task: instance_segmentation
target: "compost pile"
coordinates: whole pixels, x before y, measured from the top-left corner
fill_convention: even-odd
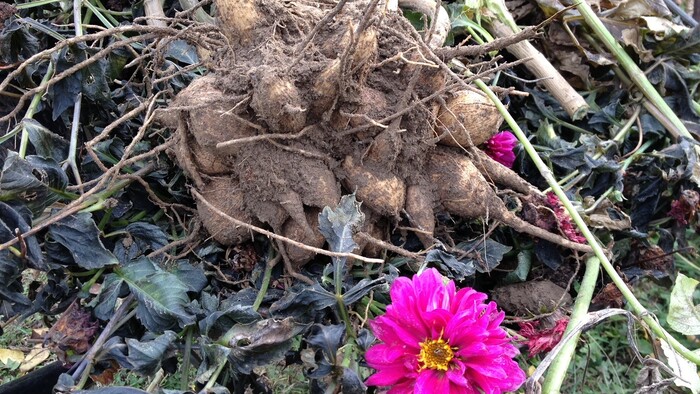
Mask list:
[[[318,230],[318,214],[324,206],[336,207],[342,194],[355,192],[366,217],[363,232],[379,240],[387,238],[386,226],[406,219],[426,248],[432,245],[436,210],[467,218],[495,218],[516,229],[585,251],[584,247],[524,222],[507,210],[486,179],[526,194],[534,189],[511,171],[473,148],[496,133],[503,119],[489,99],[457,80],[451,81],[446,66],[442,68],[430,59],[435,57],[411,24],[399,12],[390,12],[375,3],[354,2],[327,9],[302,3],[261,0],[253,2],[219,1],[221,27],[230,41],[230,48],[218,57],[214,72],[193,82],[169,107],[178,112],[176,159],[202,194],[197,208],[207,230],[221,244],[236,244],[252,235],[248,226],[236,226],[224,215],[255,226],[267,225],[277,233],[310,246],[321,247],[326,242]],[[286,254],[296,267],[310,260],[314,252],[291,246]],[[434,46],[445,39],[433,31],[436,37],[427,41]]]

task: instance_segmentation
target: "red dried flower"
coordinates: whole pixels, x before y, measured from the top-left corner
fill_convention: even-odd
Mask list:
[[[529,349],[529,356],[531,357],[541,353],[546,353],[553,349],[561,340],[569,320],[568,318],[562,318],[551,328],[537,331],[540,321],[536,321],[521,323],[519,323],[520,329],[519,334],[527,339],[526,343]]]
[[[700,204],[700,194],[693,190],[684,190],[679,198],[671,202],[671,209],[668,214],[670,216],[674,218],[680,225],[686,225],[690,222],[694,222],[696,218],[695,217]]]
[[[572,222],[570,217],[561,204],[558,198],[553,192],[549,192],[546,197],[547,204],[554,212],[560,229],[569,240],[579,243],[585,243],[586,239],[579,232]]]

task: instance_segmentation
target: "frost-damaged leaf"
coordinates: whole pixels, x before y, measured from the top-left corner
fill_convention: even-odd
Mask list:
[[[246,375],[251,373],[255,367],[271,364],[283,358],[285,354],[291,347],[293,338],[306,329],[307,325],[296,322],[293,318],[289,317],[282,320],[270,319],[263,320],[252,324],[235,326],[230,333],[230,339],[228,343],[231,349],[229,359],[233,366],[238,372]]]
[[[443,250],[437,248],[428,252],[425,258],[426,262],[434,263],[438,264],[441,272],[450,274],[448,276],[456,280],[461,281],[473,275],[476,271],[473,259],[458,259],[453,255]]]
[[[263,319],[261,315],[253,309],[254,298],[249,300],[243,299],[239,296],[241,292],[226,300],[220,303],[216,296],[210,295],[204,292],[201,298],[203,307],[208,315],[199,321],[199,327],[201,333],[215,339],[230,329],[236,324],[248,324]]]
[[[270,313],[274,316],[298,316],[311,315],[324,308],[338,304],[334,294],[324,289],[320,284],[317,283],[312,286],[296,285],[288,289],[284,296],[270,306]]]
[[[24,119],[22,122],[23,127],[28,133],[29,139],[35,149],[38,156],[47,159],[51,159],[56,162],[60,162],[66,159],[69,149],[69,141],[51,131],[35,120],[33,119]]]
[[[95,298],[91,306],[95,306],[94,313],[97,318],[104,321],[108,321],[114,312],[117,299],[122,290],[125,285],[124,281],[117,274],[109,274],[105,276],[99,296]]]
[[[137,316],[148,330],[157,333],[163,332],[178,325],[183,328],[195,322],[195,317],[185,309],[190,300],[187,295],[188,287],[184,284],[174,275],[157,268],[149,258],[141,258],[133,264],[115,269],[115,273],[125,281],[139,302],[136,311]]]
[[[667,363],[674,372],[677,377],[674,382],[677,386],[689,388],[693,394],[700,394],[700,377],[698,374],[697,367],[698,366],[678,353],[663,339],[659,339],[661,343],[662,350],[667,359]],[[700,354],[700,351],[696,350],[695,353]]]
[[[121,366],[137,373],[148,376],[154,374],[161,366],[162,361],[173,356],[175,347],[173,344],[178,338],[177,334],[172,331],[165,331],[163,334],[154,338],[145,338],[141,341],[131,338],[126,338],[126,354],[117,358]]]
[[[121,241],[115,244],[114,253],[123,264],[140,256],[145,255],[150,251],[155,251],[168,244],[168,240],[167,236],[160,227],[149,223],[139,222],[128,224],[122,231],[127,234]]]
[[[363,279],[352,287],[352,288],[343,294],[343,299],[346,305],[350,305],[354,303],[366,295],[370,291],[380,286],[384,285],[386,281],[384,277],[378,278],[373,280],[368,278]]]
[[[19,208],[0,202],[0,242],[6,242],[16,238],[15,229],[18,229],[21,233],[25,233],[30,230],[31,214],[26,208],[22,207]],[[48,271],[51,267],[45,262],[38,242],[35,236],[24,237],[24,242],[27,249],[26,258],[32,268],[44,271]],[[16,265],[19,258],[12,257],[11,260],[16,260]],[[1,265],[4,259],[0,259]],[[10,283],[8,282],[0,282],[1,283]]]
[[[365,219],[364,215],[360,210],[360,203],[357,202],[354,194],[343,196],[337,208],[332,210],[330,207],[325,207],[319,215],[319,230],[328,242],[330,249],[335,252],[348,253],[353,251],[358,246],[353,239],[353,235],[357,232]]]
[[[201,292],[208,283],[205,273],[201,266],[196,266],[185,260],[180,260],[178,263],[177,269],[172,272],[178,279],[188,287],[188,291],[195,293]]]
[[[90,213],[82,212],[67,217],[49,226],[49,234],[53,239],[70,253],[74,264],[86,269],[98,269],[106,266],[120,264],[115,256],[105,248],[100,239],[100,232],[95,223]]]
[[[308,344],[314,349],[315,355],[314,360],[317,367],[307,375],[312,378],[317,379],[330,374],[333,368],[336,364],[336,355],[338,350],[342,345],[346,330],[344,325],[340,324],[336,325],[323,325],[317,324],[312,327],[312,332],[307,339]],[[320,358],[318,352],[320,351],[321,353]]]
[[[20,158],[16,153],[0,147],[0,161],[2,168],[0,174],[0,201],[8,201],[15,200],[23,203],[36,215],[41,214],[45,208],[59,200],[61,197],[56,191],[64,190],[68,182],[67,177],[61,168],[52,160],[43,159],[36,156],[27,156],[26,160]]]
[[[110,89],[108,88],[106,70],[109,62],[103,58],[84,67],[51,86],[48,91],[48,96],[52,101],[53,110],[52,115],[53,120],[58,119],[67,109],[72,107],[81,93],[88,100],[104,109],[112,109],[116,106],[109,96]],[[61,73],[92,56],[98,50],[87,47],[83,42],[78,44],[65,47],[53,55],[56,73]]]
[[[213,375],[220,365],[226,362],[231,352],[230,348],[217,344],[208,343],[208,337],[201,337],[202,342],[201,347],[203,355],[202,360],[198,368],[196,381],[204,385],[213,377]]]
[[[459,243],[456,248],[466,251],[473,251],[479,253],[479,258],[475,263],[476,270],[481,273],[486,273],[490,272],[499,265],[502,260],[504,255],[509,252],[512,248],[509,246],[504,245],[490,239],[488,239],[484,242],[481,240],[476,240]]]
[[[350,368],[343,368],[343,374],[341,379],[342,387],[342,392],[345,394],[361,394],[366,393],[367,387],[356,371]]]
[[[667,318],[668,323],[672,329],[685,335],[700,335],[700,305],[693,304],[693,294],[697,286],[700,282],[694,279],[679,273],[672,291],[670,301],[669,312]]]
[[[0,31],[0,62],[6,64],[12,64],[23,61],[39,52],[39,40],[32,34],[27,26],[21,25],[17,19],[12,17],[5,22]]]

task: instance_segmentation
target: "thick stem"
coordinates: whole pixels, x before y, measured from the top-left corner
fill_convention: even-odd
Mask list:
[[[586,268],[576,300],[566,329],[562,337],[567,336],[586,317],[592,299],[600,268],[600,260],[596,257],[590,257],[586,263]],[[580,332],[575,335],[571,341],[567,342],[550,366],[543,386],[543,393],[559,393],[562,384],[565,378],[571,361],[575,353],[576,347]]]
[[[564,78],[545,57],[542,53],[535,48],[529,41],[523,41],[510,45],[506,49],[519,59],[530,59],[524,64],[540,81],[540,82],[565,110],[570,117],[575,120],[583,118],[587,114],[589,107],[585,100]],[[519,31],[514,31],[504,23],[494,19],[490,23],[490,27],[493,34],[498,37],[506,37],[511,36]]]

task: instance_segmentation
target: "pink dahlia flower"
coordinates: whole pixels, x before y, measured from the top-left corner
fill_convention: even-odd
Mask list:
[[[500,325],[505,313],[498,311],[495,302],[485,303],[487,296],[470,288],[456,289],[453,281],[446,282],[436,269],[430,269],[410,279],[402,277],[395,280],[390,291],[392,304],[388,305],[386,313],[370,322],[370,327],[381,342],[368,349],[365,356],[369,365],[378,371],[365,382],[369,385],[390,387],[389,393],[435,393],[494,394],[515,390],[525,381],[525,374],[512,358],[519,353]]]
[[[487,155],[507,167],[511,169],[516,158],[513,150],[518,142],[517,138],[509,131],[504,131],[494,135],[485,143],[484,150]]]

